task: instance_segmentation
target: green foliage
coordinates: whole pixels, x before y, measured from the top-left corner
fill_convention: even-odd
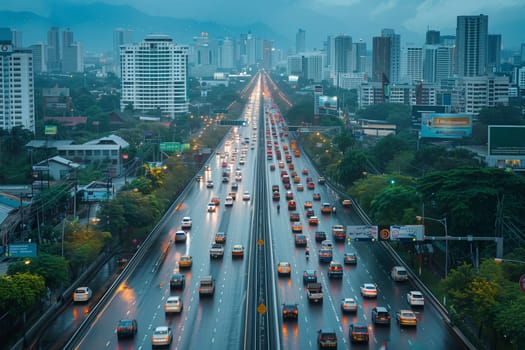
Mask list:
[[[370,204],[370,209],[369,214],[375,223],[381,225],[397,225],[413,223],[418,212],[420,212],[419,203],[415,189],[402,186],[396,184],[394,185],[390,185],[385,187],[374,196]]]
[[[70,281],[70,269],[67,261],[64,257],[44,253],[40,253],[37,257],[31,259],[31,264],[26,264],[23,260],[13,264],[10,264],[7,273],[9,275],[13,275],[17,273],[27,273],[40,276],[44,279],[46,286],[52,289],[56,289],[63,285],[67,285]]]
[[[313,99],[310,95],[308,98],[303,98],[300,102],[295,104],[288,110],[284,116],[286,119],[289,125],[301,125],[304,123],[309,123],[309,124],[313,123]]]
[[[346,187],[350,186],[357,180],[363,177],[363,173],[367,168],[367,161],[365,153],[358,151],[352,152],[346,152],[343,158],[337,167],[337,171],[336,178],[339,183]]]
[[[376,164],[379,164],[380,169],[386,167],[387,164],[394,159],[395,155],[400,152],[409,150],[409,146],[405,138],[399,136],[393,135],[388,135],[388,136],[381,138],[375,145],[372,149],[371,153],[376,161]]]
[[[45,286],[44,279],[40,276],[27,273],[18,273],[11,275],[0,275],[0,314],[7,312],[13,316],[17,316],[25,312],[30,310],[33,306],[37,305],[44,296],[46,291]]]

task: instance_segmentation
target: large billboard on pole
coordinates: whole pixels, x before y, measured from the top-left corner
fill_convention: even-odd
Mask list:
[[[525,125],[489,125],[488,134],[488,156],[525,156]]]
[[[468,114],[431,113],[422,113],[421,118],[421,138],[439,138],[456,139],[468,137],[472,136],[472,116]]]

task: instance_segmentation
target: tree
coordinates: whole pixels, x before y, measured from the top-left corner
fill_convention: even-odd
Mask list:
[[[364,153],[359,151],[354,151],[352,152],[347,152],[339,164],[337,168],[337,173],[336,178],[339,183],[346,187],[351,186],[355,181],[363,177],[363,173],[367,168],[367,162],[366,157]]]
[[[44,280],[41,276],[29,274],[30,273],[18,273],[11,275],[0,275],[0,314],[4,314],[6,312],[16,317],[31,309],[34,306],[44,297],[46,292]]]
[[[372,149],[371,152],[374,158],[383,170],[384,170],[388,162],[392,160],[397,153],[408,150],[409,146],[405,138],[400,137],[395,135],[389,135],[385,137],[380,139]]]
[[[370,204],[370,209],[369,214],[373,221],[378,225],[396,225],[409,224],[414,222],[416,216],[419,211],[419,202],[416,194],[415,189],[393,184],[395,185],[386,186],[379,192],[375,195]]]
[[[64,285],[68,285],[70,281],[70,269],[67,260],[63,257],[40,252],[38,256],[32,259],[30,265],[22,261],[9,265],[7,273],[9,275],[13,275],[19,273],[27,273],[40,276],[43,278],[47,287],[54,289]]]

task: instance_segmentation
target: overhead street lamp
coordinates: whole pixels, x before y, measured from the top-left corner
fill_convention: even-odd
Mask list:
[[[416,216],[417,221],[418,220],[423,220],[424,224],[424,220],[428,220],[437,222],[443,225],[445,234],[445,278],[449,277],[448,276],[448,230],[447,221],[446,217],[439,219],[430,217],[422,216]]]

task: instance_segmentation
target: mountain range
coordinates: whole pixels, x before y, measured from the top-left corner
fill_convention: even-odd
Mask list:
[[[23,45],[28,46],[36,42],[47,42],[47,32],[52,27],[59,27],[61,31],[69,28],[74,34],[74,41],[80,42],[86,52],[107,52],[112,50],[113,44],[113,30],[117,28],[134,30],[133,41],[138,42],[149,34],[166,34],[171,36],[176,43],[185,44],[191,44],[194,37],[198,37],[203,32],[209,33],[209,38],[221,38],[225,37],[238,38],[241,34],[252,33],[255,37],[271,40],[280,45],[291,45],[292,41],[261,23],[255,23],[238,27],[224,25],[209,21],[200,21],[196,19],[185,19],[155,16],[148,15],[132,7],[125,5],[112,5],[101,3],[93,3],[82,5],[68,4],[55,9],[46,18],[30,12],[0,11],[0,22],[2,27],[8,27],[14,30],[23,31]]]

